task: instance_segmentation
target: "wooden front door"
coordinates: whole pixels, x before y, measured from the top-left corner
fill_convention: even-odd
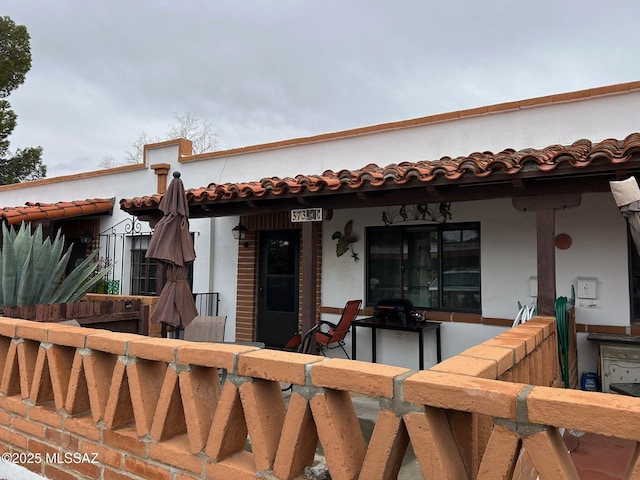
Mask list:
[[[299,230],[285,230],[283,231],[269,231],[261,232],[259,247],[258,297],[257,341],[264,342],[268,347],[282,348],[298,329],[299,281],[299,253],[300,241]]]

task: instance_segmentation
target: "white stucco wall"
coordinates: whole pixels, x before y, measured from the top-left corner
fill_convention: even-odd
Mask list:
[[[568,233],[573,239],[572,247],[564,251],[556,249],[557,295],[569,297],[578,277],[596,277],[598,281],[598,298],[593,301],[576,299],[576,316],[579,323],[603,325],[629,326],[629,290],[627,256],[626,226],[609,193],[583,194],[581,206],[556,213],[556,233]],[[452,222],[480,221],[481,232],[482,313],[484,317],[514,319],[518,311],[518,302],[529,305],[534,299],[530,294],[530,277],[537,275],[536,217],[534,212],[520,212],[513,207],[510,198],[484,201],[456,203],[452,205]],[[365,263],[366,227],[383,225],[381,215],[384,208],[372,208],[334,211],[333,219],[323,224],[323,278],[322,305],[341,306],[350,298],[366,298]],[[494,335],[503,328],[467,324],[445,323],[442,327],[442,352],[445,359]],[[411,333],[384,332],[379,343],[379,356],[386,359],[386,363],[408,365],[417,364],[416,355],[401,348],[392,348],[395,341]],[[345,225],[352,218],[354,222],[354,229],[362,238],[353,247],[362,260],[356,263],[348,253],[338,258],[335,253],[336,241],[331,239],[331,234]],[[363,341],[358,338],[358,355],[366,359],[370,354],[370,335],[362,330]],[[593,352],[589,350],[581,370],[595,370]],[[434,352],[433,339],[425,339],[426,351]]]

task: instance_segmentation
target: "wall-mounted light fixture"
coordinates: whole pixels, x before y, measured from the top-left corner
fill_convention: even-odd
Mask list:
[[[93,240],[93,236],[88,232],[84,232],[80,237],[80,243],[86,245],[87,245],[91,244]]]
[[[249,242],[245,240],[248,229],[240,223],[232,229],[233,238],[238,241],[238,243],[244,247],[248,247]]]

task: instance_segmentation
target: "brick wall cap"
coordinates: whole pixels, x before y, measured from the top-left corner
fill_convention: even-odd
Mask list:
[[[49,328],[53,325],[52,324],[31,321],[23,324],[16,325],[16,336],[20,338],[38,341],[42,342],[47,341]]]
[[[515,331],[521,332],[522,331],[533,333],[535,335],[537,344],[540,344],[546,337],[544,331],[544,326],[542,325],[531,324],[528,322],[524,323],[526,324],[522,324],[516,327]]]
[[[549,317],[534,317],[525,323],[525,325],[538,325],[543,327],[545,332],[545,337],[549,335],[556,330],[556,323],[555,318]]]
[[[510,330],[502,333],[495,337],[495,339],[505,339],[509,338],[512,339],[521,340],[524,345],[526,349],[526,353],[529,354],[534,351],[539,344],[538,335],[530,330],[523,329],[519,330],[515,329]]]
[[[0,335],[12,338],[16,336],[16,330],[17,326],[27,323],[32,323],[31,321],[22,319],[16,319],[8,317],[0,317]]]
[[[269,360],[274,360],[282,362],[290,362],[296,364],[306,364],[321,361],[326,361],[326,358],[317,355],[307,354],[300,354],[293,352],[269,349],[257,349],[242,354],[239,361],[256,360],[260,360],[264,359]]]
[[[144,339],[149,337],[131,333],[125,333],[106,331],[97,331],[86,338],[86,348],[108,353],[119,355],[125,355],[128,342]]]
[[[500,375],[514,366],[515,362],[514,361],[515,356],[512,349],[499,346],[484,345],[480,344],[463,351],[460,355],[466,357],[496,361],[498,370],[496,375]]]
[[[92,335],[102,333],[108,332],[108,330],[102,329],[98,329],[53,323],[49,329],[47,340],[52,343],[60,345],[77,347],[81,348],[85,347],[87,338]]]
[[[350,391],[354,393],[378,397],[393,398],[394,393],[393,384],[396,377],[412,371],[407,368],[354,360],[338,359],[329,359],[311,366],[311,377],[315,386]]]
[[[263,349],[243,354],[238,357],[238,374],[248,376],[287,383],[304,384],[306,377],[306,369],[307,365],[326,361],[325,357],[314,355],[267,349]]]
[[[256,350],[258,347],[245,345],[202,342],[186,342],[178,348],[177,359],[178,363],[196,365],[210,367],[225,368],[229,370],[233,369],[236,356],[242,354]]]
[[[450,409],[466,411],[472,411],[497,417],[515,420],[516,416],[517,397],[527,385],[518,383],[487,379],[430,370],[417,372],[407,377],[404,382],[404,400],[412,403]]]
[[[498,369],[497,362],[493,360],[484,359],[461,356],[455,356],[447,359],[437,364],[428,370],[437,371],[482,378],[495,379],[498,375]]]
[[[499,338],[495,337],[491,339],[486,341],[481,345],[490,346],[494,346],[498,347],[507,348],[514,352],[515,356],[515,363],[522,361],[526,355],[526,344],[518,339],[510,338]]]
[[[594,392],[571,389],[535,386],[526,397],[528,418],[529,422],[558,426],[585,431],[596,431],[600,434],[618,438],[640,441],[640,433],[637,420],[640,416],[640,401],[635,397],[598,392]]]
[[[145,339],[130,341],[127,345],[127,353],[129,356],[143,358],[143,359],[170,362],[174,362],[176,358],[176,351],[179,346],[183,346],[186,342],[184,340],[165,338],[149,338],[141,337]]]

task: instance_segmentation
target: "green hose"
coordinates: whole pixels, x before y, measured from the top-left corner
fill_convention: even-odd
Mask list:
[[[558,351],[560,363],[561,374],[564,382],[565,388],[570,388],[569,369],[569,345],[570,341],[569,330],[569,317],[567,307],[567,303],[568,301],[566,297],[558,297],[555,303],[556,321],[557,325],[558,343]]]

